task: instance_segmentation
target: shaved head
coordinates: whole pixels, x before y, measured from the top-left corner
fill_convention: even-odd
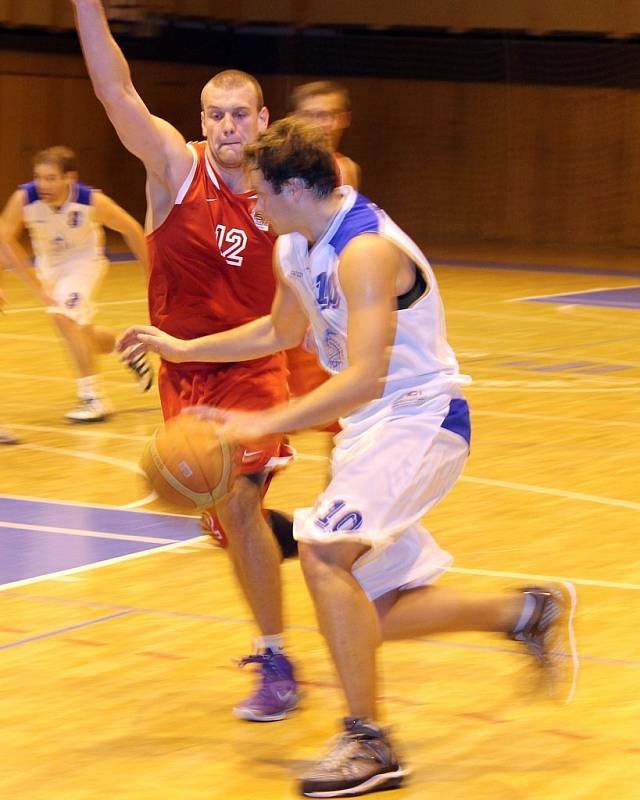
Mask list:
[[[204,111],[206,105],[205,96],[211,90],[225,91],[234,90],[246,86],[253,88],[256,100],[256,106],[258,110],[263,108],[264,102],[262,89],[258,81],[251,75],[245,72],[238,70],[231,69],[220,72],[213,76],[203,88],[201,94],[201,106]]]

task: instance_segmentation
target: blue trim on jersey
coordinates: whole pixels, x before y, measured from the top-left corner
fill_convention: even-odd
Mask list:
[[[75,202],[85,205],[91,205],[91,198],[93,191],[94,191],[92,187],[80,183],[76,183],[76,193]]]
[[[353,238],[363,233],[379,231],[379,218],[376,205],[359,193],[353,206],[345,216],[335,234],[329,242],[338,256]]]
[[[19,186],[20,189],[25,191],[27,195],[27,200],[26,204],[28,205],[40,199],[39,198],[36,187],[35,182],[31,180],[31,182],[26,183]]]
[[[451,399],[449,410],[441,425],[441,427],[451,431],[461,436],[470,446],[471,431],[469,409],[467,401],[463,399]]]

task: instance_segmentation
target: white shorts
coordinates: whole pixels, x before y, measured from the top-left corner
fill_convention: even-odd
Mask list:
[[[89,261],[70,261],[54,268],[37,268],[37,273],[44,289],[55,301],[55,305],[46,307],[48,313],[63,315],[73,320],[80,325],[87,325],[91,323],[95,314],[95,308],[94,299],[106,273],[108,264],[105,259]]]
[[[311,543],[328,543],[338,541],[361,542],[372,547],[354,564],[353,573],[372,600],[396,588],[410,588],[431,583],[452,563],[451,555],[439,547],[433,538],[419,523],[428,510],[449,492],[462,472],[468,453],[468,442],[460,435],[441,426],[449,408],[448,401],[436,407],[408,409],[402,416],[389,416],[377,421],[363,432],[352,435],[348,428],[338,436],[332,460],[333,478],[312,509],[297,509],[294,519],[294,538]]]

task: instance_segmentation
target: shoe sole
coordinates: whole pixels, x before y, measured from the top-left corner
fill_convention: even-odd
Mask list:
[[[101,416],[88,419],[82,419],[66,416],[65,417],[66,420],[75,424],[89,424],[98,422],[102,422],[106,420],[108,416],[107,414]]]
[[[561,597],[564,618],[558,623],[561,627],[563,640],[567,642],[569,652],[552,651],[553,655],[570,659],[570,677],[568,681],[569,686],[563,703],[568,704],[574,699],[577,685],[577,677],[580,665],[574,626],[575,614],[577,606],[577,594],[574,585],[567,581],[560,581],[550,587],[552,591]]]
[[[404,767],[400,767],[396,770],[388,773],[380,773],[355,786],[344,789],[338,789],[322,791],[302,791],[303,796],[320,798],[324,798],[348,796],[360,795],[374,791],[383,791],[400,787],[405,777],[411,773],[410,769]]]
[[[267,722],[280,721],[286,718],[290,712],[296,710],[298,706],[297,702],[296,704],[281,712],[268,715],[260,715],[247,708],[243,708],[237,707],[233,709],[233,713],[236,718],[256,722]]]

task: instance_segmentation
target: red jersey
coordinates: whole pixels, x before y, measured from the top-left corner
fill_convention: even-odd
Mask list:
[[[205,154],[206,142],[189,144],[194,156],[193,166],[178,195],[175,205],[162,225],[147,237],[150,264],[149,297],[150,318],[153,325],[180,338],[189,339],[233,328],[269,313],[275,290],[275,279],[272,266],[273,236],[264,222],[253,214],[256,196],[251,193],[235,194],[229,190],[210,164]]]

